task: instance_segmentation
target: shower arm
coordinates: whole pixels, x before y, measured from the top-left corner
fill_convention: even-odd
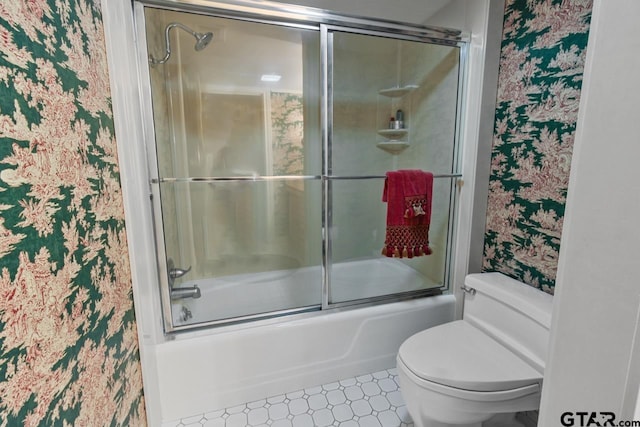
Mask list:
[[[177,22],[173,22],[168,25],[165,29],[165,53],[164,57],[160,59],[155,59],[150,53],[149,57],[149,61],[152,65],[156,65],[163,64],[167,62],[171,55],[170,34],[170,30],[175,27],[180,28],[189,33],[199,41],[201,37],[201,35],[192,30],[188,27],[182,24]]]
[[[150,54],[149,59],[150,63],[154,65],[163,64],[167,62],[170,57],[171,53],[170,38],[170,30],[175,27],[178,27],[194,35],[194,32],[190,29],[182,24],[175,22],[168,25],[165,29],[165,54],[163,58],[158,60],[154,58]]]

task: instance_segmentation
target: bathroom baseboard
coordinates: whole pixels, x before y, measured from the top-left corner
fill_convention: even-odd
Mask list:
[[[538,411],[528,411],[524,412],[520,412],[516,414],[516,419],[522,423],[527,427],[537,427],[538,421]]]

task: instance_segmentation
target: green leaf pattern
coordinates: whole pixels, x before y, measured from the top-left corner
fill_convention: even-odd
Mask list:
[[[120,182],[119,176],[100,3],[87,0],[15,0],[0,3],[0,426],[145,426],[144,402]]]
[[[554,290],[573,144],[575,133],[583,71],[592,4],[591,0],[506,0],[491,165],[487,220],[484,248],[483,270],[501,272],[550,293]]]
[[[303,138],[304,129],[302,96],[290,93],[271,92],[270,96],[271,102],[271,118],[273,153],[273,167],[275,175],[302,175],[304,167]]]

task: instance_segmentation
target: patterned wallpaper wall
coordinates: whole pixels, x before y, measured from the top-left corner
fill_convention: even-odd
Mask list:
[[[275,92],[270,92],[271,116],[271,121],[273,152],[273,175],[304,175],[304,162],[303,141],[304,133],[303,110],[303,100],[301,95],[289,93]]]
[[[554,289],[573,143],[574,139],[592,4],[592,0],[506,0],[493,145],[483,267],[484,271],[500,271],[552,294]]]
[[[87,426],[145,426],[144,402],[127,251],[122,200],[118,171],[104,41],[99,2],[88,0],[17,0],[0,2],[0,426],[51,426],[64,425]]]

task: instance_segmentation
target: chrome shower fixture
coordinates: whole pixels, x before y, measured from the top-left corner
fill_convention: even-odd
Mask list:
[[[164,57],[161,59],[156,59],[151,55],[149,55],[149,61],[152,65],[163,64],[167,62],[171,54],[171,50],[169,33],[172,28],[177,27],[191,34],[197,40],[193,48],[197,51],[201,51],[210,43],[213,38],[213,33],[211,32],[203,33],[195,32],[188,27],[178,22],[174,22],[167,25],[165,29],[165,39],[166,49]]]

